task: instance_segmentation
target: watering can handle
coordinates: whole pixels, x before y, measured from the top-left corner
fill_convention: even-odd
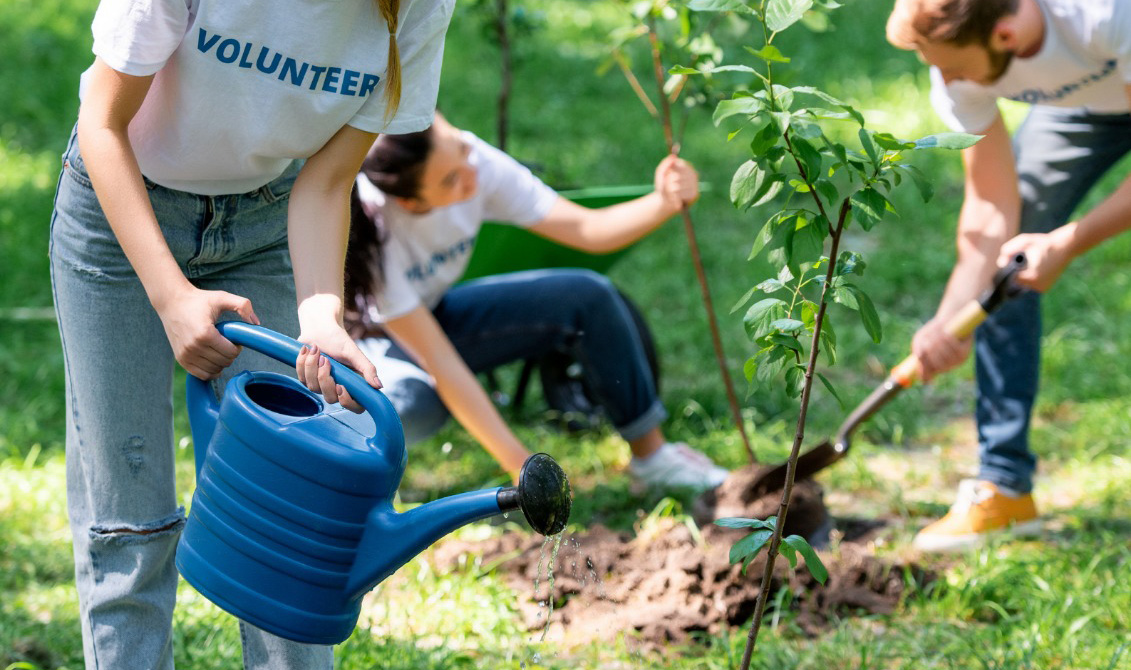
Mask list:
[[[223,321],[216,324],[216,328],[227,339],[238,345],[245,346],[291,366],[296,365],[298,355],[303,345],[296,340],[266,328],[238,321]],[[344,387],[373,418],[380,434],[382,426],[391,425],[400,426],[399,418],[392,405],[385,395],[374,388],[353,370],[327,356],[333,379]]]

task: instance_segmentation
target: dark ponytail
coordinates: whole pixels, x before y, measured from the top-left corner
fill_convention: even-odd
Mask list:
[[[383,249],[386,235],[380,210],[375,210],[372,219],[367,215],[358,195],[358,189],[355,183],[350,195],[350,224],[344,278],[345,326],[353,338],[363,337],[373,324],[369,316],[375,295],[384,283],[383,268]]]
[[[374,326],[369,316],[376,295],[384,285],[383,247],[387,236],[380,208],[372,208],[372,216],[366,213],[355,185],[350,194],[350,231],[345,266],[344,294],[347,328],[354,337],[360,337]],[[361,166],[361,173],[386,195],[407,198],[417,197],[426,160],[432,149],[432,127],[419,132],[399,135],[381,135],[370,149]]]

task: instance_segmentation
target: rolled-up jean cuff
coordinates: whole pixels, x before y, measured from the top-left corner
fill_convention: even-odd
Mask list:
[[[658,399],[640,416],[628,424],[616,428],[619,434],[628,442],[642,437],[651,430],[659,426],[668,416],[666,410]]]
[[[1031,475],[1026,476],[1011,469],[994,468],[983,463],[979,470],[977,479],[991,482],[1000,487],[1004,487],[1018,494],[1031,494],[1033,487],[1033,479]]]

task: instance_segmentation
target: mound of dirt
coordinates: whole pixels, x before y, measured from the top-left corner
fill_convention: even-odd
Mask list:
[[[531,631],[546,629],[548,615],[550,638],[569,645],[594,641],[613,642],[624,632],[648,649],[685,641],[696,631],[717,632],[724,624],[741,625],[752,616],[765,564],[765,552],[750,564],[746,573],[729,561],[729,547],[747,533],[714,525],[710,520],[730,516],[765,518],[778,513],[780,491],[758,499],[750,495],[749,486],[760,471],[751,467],[734,473],[722,486],[696,501],[694,515],[700,526],[672,520],[643,530],[634,537],[599,525],[563,538],[551,579],[546,575],[553,553],[540,536],[511,532],[479,543],[446,541],[434,549],[434,559],[443,566],[455,565],[462,554],[480,555],[484,563],[500,561],[497,569],[523,599],[518,605]],[[788,584],[795,600],[790,609],[799,612],[798,623],[806,633],[816,634],[834,617],[860,612],[891,613],[905,591],[905,572],[909,571],[920,585],[930,582],[934,575],[914,565],[900,565],[875,558],[868,547],[868,528],[844,534],[833,549],[820,552],[830,578],[821,586],[801,564],[794,571],[781,556],[775,566],[773,591]],[[821,547],[833,523],[825,509],[821,488],[808,480],[795,486],[785,533],[806,536],[815,547]]]

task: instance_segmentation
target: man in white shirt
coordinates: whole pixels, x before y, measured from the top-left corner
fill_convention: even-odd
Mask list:
[[[980,470],[976,479],[963,482],[951,513],[920,531],[914,543],[926,551],[962,550],[997,532],[1033,533],[1040,527],[1031,492],[1036,459],[1028,443],[1031,410],[1038,384],[1041,327],[1039,293],[1030,290],[1001,308],[978,329],[973,342],[956,340],[942,329],[946,320],[987,286],[1003,254],[1024,250],[1030,254],[1030,268],[1019,276],[1023,284],[1041,291],[1049,287],[1071,258],[1126,227],[1131,220],[1131,182],[1125,182],[1101,204],[1074,221],[1069,219],[1085,194],[1131,147],[1131,0],[897,0],[887,26],[888,41],[900,48],[914,50],[931,66],[933,107],[952,129],[985,136],[964,153],[965,195],[957,230],[957,260],[935,316],[915,335],[912,346],[926,380],[961,363],[975,349]],[[996,104],[1000,97],[1033,104],[1030,114],[1011,140]]]

